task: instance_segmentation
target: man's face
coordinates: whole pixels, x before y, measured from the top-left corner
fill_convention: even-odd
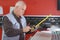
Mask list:
[[[19,16],[22,16],[24,13],[26,9],[26,5],[21,5],[23,6],[17,6],[15,10],[16,10],[16,14]]]

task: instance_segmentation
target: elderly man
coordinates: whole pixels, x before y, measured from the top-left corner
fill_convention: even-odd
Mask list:
[[[10,13],[4,16],[3,21],[4,25],[3,26],[3,39],[1,40],[24,40],[25,32],[31,31],[29,30],[32,29],[28,26],[26,26],[26,21],[23,15],[26,9],[26,5],[25,2],[21,1],[18,1],[15,6],[14,11],[13,9],[12,13]]]

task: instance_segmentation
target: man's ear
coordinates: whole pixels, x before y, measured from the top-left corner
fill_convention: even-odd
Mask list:
[[[26,3],[23,4],[26,11],[27,7]]]

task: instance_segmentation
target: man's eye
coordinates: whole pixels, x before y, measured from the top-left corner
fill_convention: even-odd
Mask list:
[[[23,8],[22,10],[24,10]]]

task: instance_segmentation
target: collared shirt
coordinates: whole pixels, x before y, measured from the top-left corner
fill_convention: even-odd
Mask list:
[[[21,16],[19,17],[17,17],[14,13],[13,11],[12,13],[16,20],[20,21]]]
[[[20,31],[20,29],[14,29],[12,28],[13,25],[11,22],[8,18],[7,16],[4,16],[3,21],[4,22],[4,27],[3,27],[3,39],[2,40],[19,40],[19,35],[21,31]],[[23,18],[21,18],[21,22],[23,27],[26,27],[26,21],[25,18],[22,16]],[[17,19],[20,19],[15,16]],[[10,15],[10,13],[9,14]],[[13,15],[13,14],[11,13]],[[25,22],[23,23],[23,22]],[[12,19],[13,20],[13,19]],[[14,21],[13,21],[14,22]]]

